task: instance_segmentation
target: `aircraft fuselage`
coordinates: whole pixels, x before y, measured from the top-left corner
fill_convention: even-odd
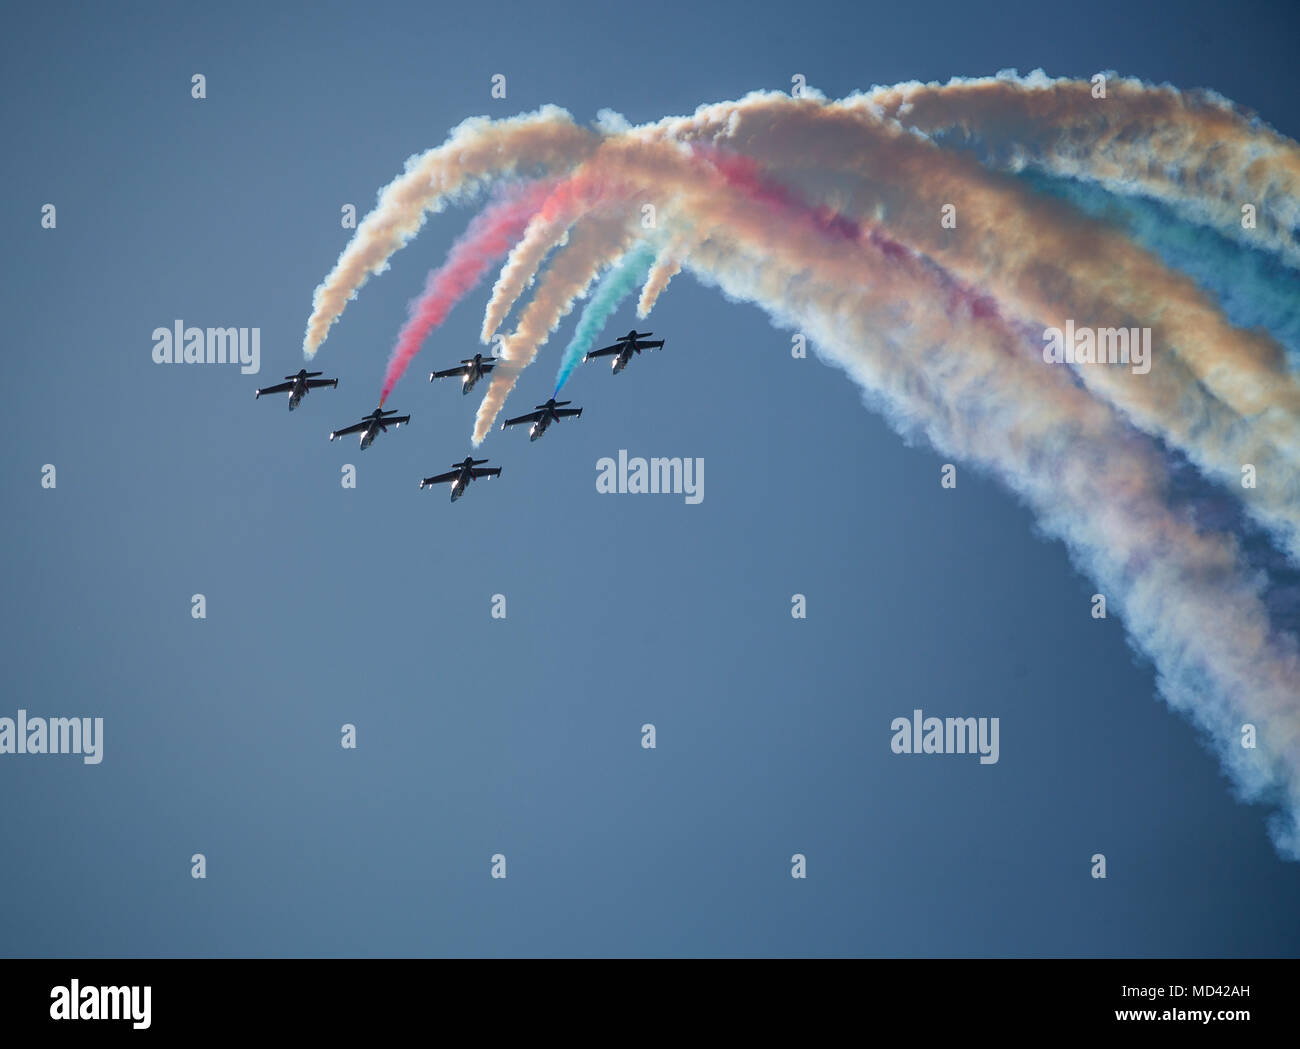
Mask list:
[[[530,441],[534,441],[545,433],[550,424],[552,417],[550,413],[546,413],[542,417],[532,424],[530,431]]]
[[[483,358],[477,356],[467,364],[465,377],[462,390],[463,394],[468,394],[485,374]]]

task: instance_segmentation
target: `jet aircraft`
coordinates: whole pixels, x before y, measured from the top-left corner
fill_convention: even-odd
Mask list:
[[[453,464],[453,469],[445,473],[422,479],[420,483],[420,489],[442,483],[451,482],[451,502],[455,502],[462,495],[473,480],[485,477],[500,477],[501,467],[485,468],[481,465],[490,461],[488,459],[476,460],[468,455],[462,462]]]
[[[338,379],[315,379],[324,372],[309,372],[304,368],[295,375],[285,376],[286,381],[269,387],[256,390],[255,400],[264,394],[289,393],[288,406],[290,412],[294,410],[311,389],[326,387],[337,387]]]
[[[545,404],[536,406],[536,410],[521,416],[504,421],[501,426],[502,430],[514,425],[531,422],[530,441],[534,441],[544,434],[551,423],[564,418],[581,416],[582,408],[575,409],[562,407],[573,403],[569,401],[557,401],[552,396]]]
[[[360,446],[361,450],[367,449],[380,432],[387,432],[387,427],[392,426],[396,428],[403,424],[409,424],[410,416],[395,416],[396,409],[386,411],[376,407],[375,411],[363,417],[363,421],[330,433],[330,440],[353,433],[361,432]]]
[[[490,373],[493,369],[496,361],[494,357],[484,357],[482,353],[476,353],[473,358],[463,359],[460,365],[443,371],[435,371],[430,374],[430,382],[438,378],[445,378],[459,376],[463,377],[462,394],[468,394],[483,375]]]
[[[645,349],[662,349],[665,340],[645,340],[653,332],[639,333],[633,328],[627,335],[620,337],[616,343],[604,348],[589,352],[582,357],[584,362],[596,358],[607,356],[614,356],[611,369],[612,373],[616,374],[623,370],[630,361],[634,352],[639,355]]]

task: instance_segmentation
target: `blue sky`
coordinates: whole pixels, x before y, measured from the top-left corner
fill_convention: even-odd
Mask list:
[[[759,955],[1294,955],[1300,945],[1300,869],[1271,850],[1261,808],[1240,805],[1191,726],[1156,699],[1152,668],[1132,653],[1120,621],[1088,618],[1090,584],[997,483],[964,470],[955,493],[939,488],[939,456],[900,440],[838,370],[790,356],[788,333],[682,275],[659,302],[648,326],[669,345],[612,378],[605,364],[580,366],[564,390],[585,413],[531,446],[523,432],[492,433],[481,450],[506,472],[453,505],[416,483],[466,455],[476,400],[426,376],[475,351],[486,287],[453,313],[387,402],[414,419],[363,453],[326,435],[370,410],[405,310],[470,214],[440,214],[349,307],[313,364],[341,380],[292,413],[251,393],[296,369],[312,292],[346,242],[339,206],[368,210],[380,185],[470,114],[509,115],[553,101],[586,122],[607,106],[639,123],[805,76],[832,97],[876,83],[1031,69],[1080,76],[1102,69],[1218,90],[1300,138],[1295,18],[1263,4],[1092,4],[1072,11],[1010,2],[992,13],[961,4],[664,4],[632,6],[250,5],[11,10],[0,66],[3,154],[9,437],[0,453],[6,488],[5,714],[103,716],[105,760],[0,756],[6,819],[0,861],[0,952],[16,956]],[[914,710],[1000,717],[1001,761],[891,755],[889,722]],[[153,364],[151,331],[174,322],[261,327],[262,372]],[[704,458],[705,500],[597,494],[596,462],[619,453]],[[521,381],[509,414],[546,399],[576,312]],[[791,594],[808,595],[808,619],[790,618]],[[507,75],[507,100],[488,97],[492,74]],[[808,856],[808,879],[790,878],[792,853]],[[357,725],[357,750],[339,747],[342,723]],[[1108,856],[1108,879],[1088,877],[1096,851]],[[57,204],[57,230],[39,228],[44,203]],[[358,465],[358,488],[341,489],[342,464]],[[657,750],[639,747],[644,722],[657,725]],[[507,855],[508,878],[488,877],[495,852]],[[208,98],[190,98],[192,73],[206,75]],[[189,877],[194,852],[207,856],[208,878]],[[206,595],[207,620],[190,618],[193,593]],[[611,333],[634,325],[630,305],[612,318]],[[40,488],[44,463],[57,466],[57,489]],[[507,619],[489,617],[495,593],[507,596]]]

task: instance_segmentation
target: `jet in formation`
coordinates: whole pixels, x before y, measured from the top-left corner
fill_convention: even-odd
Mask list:
[[[361,450],[367,449],[380,432],[386,432],[389,426],[396,428],[403,424],[410,424],[410,415],[396,416],[396,410],[386,410],[377,407],[375,411],[364,417],[361,422],[330,433],[330,440],[357,432],[361,432],[360,446]]]
[[[435,371],[430,374],[430,383],[435,379],[459,376],[463,378],[462,393],[467,394],[472,390],[480,378],[492,371],[497,359],[493,357],[485,357],[480,353],[476,353],[473,358],[463,359],[460,365],[443,371]]]
[[[558,422],[561,418],[578,417],[583,413],[581,408],[574,409],[563,407],[572,403],[571,401],[557,401],[552,396],[545,404],[536,406],[536,410],[521,416],[504,421],[501,426],[502,431],[513,425],[532,423],[530,430],[530,441],[534,441],[544,434],[552,422]]]
[[[488,459],[476,460],[468,455],[462,462],[453,464],[451,471],[422,479],[419,486],[421,490],[428,486],[451,482],[450,502],[455,502],[465,491],[470,483],[474,480],[486,477],[500,477],[501,468],[484,468],[482,464],[489,463]]]
[[[337,387],[338,379],[319,379],[323,372],[310,372],[303,368],[295,375],[285,376],[286,381],[269,387],[256,390],[255,400],[264,394],[289,393],[288,406],[290,412],[294,410],[311,389],[326,387]]]
[[[647,341],[647,337],[653,332],[638,333],[634,328],[627,335],[620,337],[616,343],[604,348],[586,353],[583,358],[584,362],[598,357],[613,356],[611,371],[616,374],[623,370],[630,361],[634,353],[638,354],[647,349],[661,349],[664,345],[664,340]]]

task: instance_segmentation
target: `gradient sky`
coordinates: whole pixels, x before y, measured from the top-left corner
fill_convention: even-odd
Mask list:
[[[471,213],[444,212],[350,305],[313,364],[341,380],[293,412],[252,392],[298,369],[311,294],[347,241],[339,206],[370,210],[376,190],[468,115],[507,116],[554,101],[585,123],[607,106],[640,123],[761,88],[787,89],[795,72],[833,98],[876,83],[1034,69],[1083,77],[1102,69],[1221,92],[1300,138],[1299,16],[1263,2],[1056,5],[668,3],[648,5],[239,4],[11,7],[0,45],[6,345],[10,433],[0,452],[6,495],[5,699],[0,714],[104,717],[105,758],[1,756],[0,953],[9,956],[765,955],[972,956],[1294,956],[1300,949],[1300,865],[1280,860],[1265,834],[1266,809],[1236,804],[1209,748],[1156,697],[1152,669],[1129,648],[1121,621],[1089,618],[1091,585],[998,484],[963,468],[955,492],[939,488],[940,456],[901,441],[837,369],[789,356],[789,335],[684,274],[672,283],[647,325],[668,345],[612,378],[605,363],[580,366],[564,391],[586,412],[531,446],[523,432],[492,433],[480,452],[506,471],[453,506],[416,483],[466,455],[476,401],[426,375],[475,352],[487,286],[454,312],[387,401],[414,419],[364,452],[325,438],[375,406],[385,361],[412,299]],[[914,710],[1001,718],[1001,761],[892,755],[889,722]],[[262,370],[154,365],[151,332],[180,318],[190,325],[261,327]],[[595,462],[619,452],[705,459],[705,501],[597,494]],[[548,397],[575,310],[506,406],[511,416]],[[789,877],[792,853],[808,855],[808,880]],[[507,880],[488,877],[493,852],[508,856]],[[1088,876],[1093,852],[1107,854],[1108,879]],[[340,488],[341,464],[358,465],[358,489]],[[339,748],[342,723],[357,725],[358,749]],[[790,618],[794,592],[808,595],[808,620]],[[658,749],[640,749],[642,723],[657,725]],[[488,97],[492,74],[507,75],[507,100]],[[193,852],[206,854],[208,879],[189,877]],[[57,230],[39,228],[44,203],[58,206]],[[508,619],[489,617],[492,594],[506,594]],[[206,595],[208,619],[190,618],[191,594]],[[208,98],[190,98],[192,73],[206,75]],[[58,467],[56,490],[40,488],[43,463]],[[630,304],[609,325],[617,333],[635,323]]]

